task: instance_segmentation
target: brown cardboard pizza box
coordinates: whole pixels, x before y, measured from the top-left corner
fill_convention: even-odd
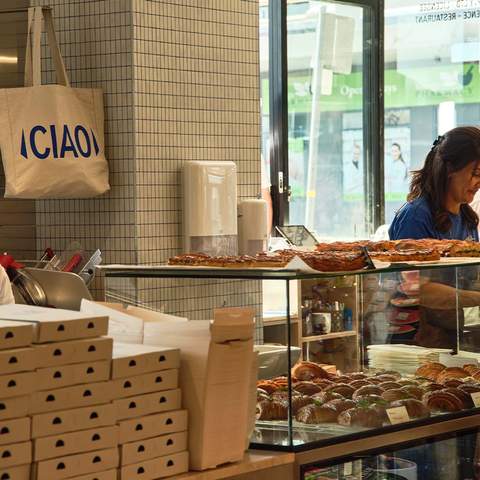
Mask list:
[[[117,419],[115,407],[110,403],[105,404],[59,411],[37,414],[32,416],[32,439],[48,436],[58,435],[79,430],[92,429],[96,429],[102,427],[115,425]]]
[[[126,420],[118,421],[119,429],[119,444],[122,444],[135,441],[159,436],[176,432],[181,432],[187,430],[188,422],[187,410],[178,410]]]
[[[152,438],[124,444],[120,448],[120,465],[126,465],[133,464],[159,457],[187,450],[187,431],[184,431],[160,436]]]
[[[33,440],[33,460],[38,461],[80,453],[111,448],[118,446],[118,426],[109,426],[97,428],[67,433],[46,437],[38,438]]]
[[[0,420],[0,445],[6,445],[23,442],[30,440],[31,436],[31,421],[30,417],[22,417],[14,419],[6,420]]]
[[[112,356],[113,340],[108,337],[101,337],[99,338],[85,339],[38,345],[34,345],[37,353],[37,368],[44,368],[48,367],[104,360],[111,360]]]
[[[171,369],[134,376],[113,380],[112,382],[112,386],[114,393],[114,398],[118,399],[149,393],[166,390],[171,390],[178,387],[178,369]]]
[[[37,390],[46,390],[66,387],[76,385],[109,380],[111,360],[102,360],[95,362],[90,362],[42,368],[36,370]]]
[[[122,420],[173,410],[177,410],[181,408],[181,392],[179,388],[175,390],[163,391],[126,398],[112,401],[117,411],[117,419]]]

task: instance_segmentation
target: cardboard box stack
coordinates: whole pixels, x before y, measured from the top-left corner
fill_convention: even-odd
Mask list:
[[[114,343],[111,376],[112,380],[113,403],[116,410],[119,430],[120,456],[120,480],[151,480],[180,474],[188,470],[187,433],[187,411],[181,409],[181,392],[178,386],[178,371],[180,364],[180,353],[178,349],[119,343]]]
[[[113,340],[105,337],[108,329],[108,316],[96,317],[65,310],[17,305],[0,306],[0,318],[13,318],[25,326],[29,326],[32,332],[33,353],[36,372],[32,373],[31,384],[35,387],[29,397],[18,397],[15,407],[19,412],[18,416],[25,415],[27,408],[31,416],[31,435],[33,446],[32,480],[44,480],[81,479],[115,480],[119,458],[118,453],[118,432],[110,375]],[[15,445],[22,446],[25,451],[13,451],[12,455],[25,456],[31,452],[29,441]],[[25,410],[21,410],[22,398],[27,398]],[[19,475],[1,478],[17,479],[24,478]]]
[[[35,361],[34,350],[31,346],[33,338],[33,325],[12,321],[1,321],[0,326],[0,478],[5,479],[28,480],[30,475],[30,465],[32,457],[31,422],[28,413],[30,394],[35,386],[34,377]]]

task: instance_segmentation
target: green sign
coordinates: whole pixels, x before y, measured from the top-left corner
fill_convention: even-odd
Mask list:
[[[478,64],[454,64],[445,66],[385,71],[385,108],[392,108],[413,107],[435,105],[447,101],[452,101],[456,103],[480,103],[480,76]],[[362,72],[356,72],[348,75],[334,74],[331,92],[321,95],[319,100],[321,111],[344,111],[361,110],[363,94],[362,81]],[[288,81],[288,103],[289,113],[300,112],[310,112],[312,108],[311,76],[290,74]],[[268,98],[268,79],[262,79],[263,98]],[[268,102],[263,103],[263,113],[268,115]]]

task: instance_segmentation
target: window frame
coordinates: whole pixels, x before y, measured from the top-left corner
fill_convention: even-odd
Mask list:
[[[327,0],[333,4],[354,5],[367,7],[364,14],[363,85],[364,106],[363,110],[364,136],[363,140],[367,174],[365,180],[365,193],[366,231],[371,235],[385,220],[384,174],[384,0]],[[289,179],[288,138],[288,67],[287,44],[287,0],[270,0],[268,5],[269,21],[269,109],[270,113],[269,130],[269,143],[271,191],[273,208],[273,226],[283,226],[289,223],[289,198],[290,194]]]

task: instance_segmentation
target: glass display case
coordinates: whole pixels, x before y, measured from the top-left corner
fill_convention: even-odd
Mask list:
[[[480,478],[480,466],[479,433],[477,429],[421,440],[397,447],[386,447],[373,454],[360,454],[337,461],[333,464],[328,462],[307,464],[301,467],[300,480],[472,480]]]
[[[257,309],[256,340],[259,359],[256,426],[251,441],[254,448],[307,452],[317,449],[315,460],[334,457],[461,430],[480,424],[480,340],[480,290],[479,275],[480,259],[445,259],[441,261],[395,264],[369,270],[335,273],[310,273],[281,269],[244,269],[188,267],[103,267],[108,301],[122,301],[193,319],[211,319],[213,308],[225,306],[253,306]],[[266,303],[275,304],[275,311],[265,311]]]

